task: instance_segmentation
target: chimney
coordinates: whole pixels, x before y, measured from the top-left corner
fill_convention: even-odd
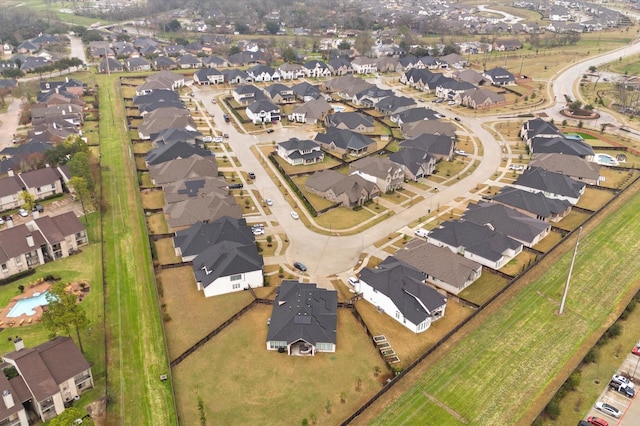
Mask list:
[[[65,80],[68,84],[69,80],[69,77],[67,77],[69,76],[65,77]]]
[[[25,348],[24,343],[22,339],[18,336],[15,337],[14,342],[15,350],[18,351]]]
[[[35,245],[34,240],[32,234],[28,234],[26,237],[27,243],[29,247],[34,247]]]
[[[11,392],[8,390],[4,390],[2,393],[2,397],[5,405],[7,409],[11,408],[15,405],[14,402]]]
[[[14,175],[14,171],[12,169],[8,169],[7,172],[9,177],[13,177]]]

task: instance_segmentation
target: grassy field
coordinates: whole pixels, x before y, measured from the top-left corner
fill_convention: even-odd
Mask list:
[[[108,375],[107,385],[108,395],[112,402],[108,414],[108,424],[170,425],[177,424],[171,381],[159,381],[160,374],[170,374],[165,343],[144,220],[137,185],[137,178],[124,123],[124,111],[117,80],[110,76],[97,76],[100,87],[100,105],[108,107],[100,109],[100,130],[103,195],[107,208],[103,216],[104,255],[103,262],[105,272]]]
[[[564,315],[558,317],[557,312],[571,257],[571,250],[576,238],[571,237],[561,251],[545,258],[528,278],[505,294],[504,301],[480,315],[484,323],[466,334],[451,350],[425,365],[423,374],[408,389],[404,383],[390,394],[400,397],[376,419],[374,424],[437,424],[441,425],[474,424],[487,425],[529,423],[544,406],[555,388],[560,384],[603,331],[626,305],[639,286],[640,264],[633,261],[640,246],[639,233],[634,225],[640,218],[640,194],[637,183],[632,193],[624,194],[616,204],[619,210],[609,212],[598,227],[587,225],[581,241],[579,255],[576,259],[571,288]],[[426,410],[435,401],[443,410]],[[514,388],[519,396],[514,399]]]
[[[197,399],[202,397],[208,424],[217,425],[278,424],[300,424],[303,418],[311,419],[311,413],[316,414],[319,424],[336,424],[380,388],[383,381],[389,374],[376,377],[374,373],[375,367],[385,371],[383,363],[360,325],[348,310],[338,309],[337,351],[333,353],[322,353],[312,357],[293,357],[266,350],[267,321],[272,311],[272,306],[256,305],[211,341],[174,368],[174,377],[181,424],[190,425],[200,424]],[[331,414],[325,410],[327,401],[331,401]],[[355,390],[358,379],[362,380],[360,391]],[[344,391],[345,403],[340,403],[340,395]]]

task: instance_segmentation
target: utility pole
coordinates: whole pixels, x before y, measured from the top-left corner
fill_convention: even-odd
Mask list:
[[[582,226],[579,229],[575,247],[571,262],[569,271],[563,294],[559,311],[559,315],[563,314],[565,304],[568,291],[575,260],[577,254],[579,243],[580,238],[582,230]]]

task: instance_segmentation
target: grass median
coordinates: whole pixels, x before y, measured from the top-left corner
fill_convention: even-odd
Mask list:
[[[104,258],[105,282],[108,374],[107,391],[112,403],[109,408],[108,424],[167,425],[177,424],[171,381],[160,381],[160,374],[170,374],[152,267],[148,241],[137,184],[137,178],[125,123],[123,103],[117,78],[109,76],[96,76],[100,89],[100,132],[103,199],[106,206],[103,219]]]

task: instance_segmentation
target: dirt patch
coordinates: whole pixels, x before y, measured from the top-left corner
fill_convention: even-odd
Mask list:
[[[84,407],[89,414],[94,422],[96,426],[101,426],[106,425],[106,414],[107,400],[106,396],[104,396]]]

